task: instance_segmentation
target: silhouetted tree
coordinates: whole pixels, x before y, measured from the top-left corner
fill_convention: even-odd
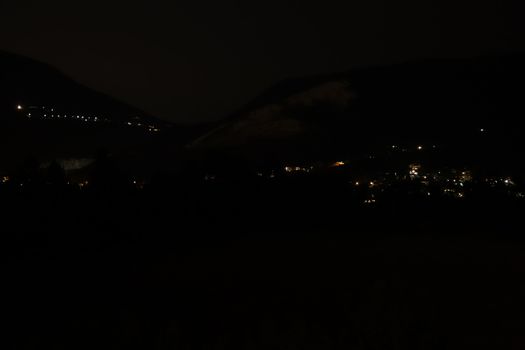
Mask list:
[[[55,160],[51,162],[47,169],[46,177],[45,179],[47,184],[51,185],[55,187],[65,187],[67,184],[67,180],[65,171],[59,163]]]
[[[91,187],[98,192],[106,192],[118,190],[122,187],[124,183],[113,158],[111,158],[107,150],[103,149],[97,153],[96,159],[93,165],[93,170],[90,181]]]
[[[32,188],[40,186],[43,182],[43,176],[40,167],[39,162],[36,157],[32,156],[27,156],[16,171],[15,180],[17,182],[24,186]]]

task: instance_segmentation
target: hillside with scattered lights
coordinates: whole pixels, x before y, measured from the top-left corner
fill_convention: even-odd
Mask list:
[[[58,73],[37,65],[38,74],[47,76],[53,89],[41,81],[35,86],[17,81],[15,90],[3,89],[1,138],[6,146],[0,149],[0,205],[13,225],[24,211],[37,218],[29,223],[28,231],[45,227],[48,217],[65,212],[68,225],[73,226],[89,217],[92,224],[88,231],[108,224],[116,230],[132,230],[173,224],[172,211],[182,213],[177,220],[181,226],[209,229],[219,227],[241,230],[257,221],[258,230],[271,230],[278,224],[285,230],[307,230],[328,227],[337,231],[351,226],[359,230],[380,231],[388,227],[403,229],[410,222],[410,231],[438,229],[454,218],[461,227],[514,227],[525,204],[525,169],[520,159],[525,151],[524,131],[514,117],[525,112],[521,99],[523,89],[519,82],[525,79],[524,58],[518,55],[459,61],[418,62],[388,67],[375,67],[336,75],[286,81],[277,85],[228,118],[213,123],[193,126],[175,126],[153,118],[138,110],[78,86]],[[33,64],[26,62],[24,77],[37,74]]]
[[[85,113],[76,111],[66,111],[52,107],[44,106],[27,105],[18,104],[16,107],[17,115],[28,119],[50,121],[70,121],[83,124],[82,123],[106,125],[114,125],[124,127],[130,127],[142,130],[146,132],[160,132],[162,127],[162,123],[143,117],[137,116],[126,118],[128,120],[115,120],[112,118],[101,114],[91,113]]]

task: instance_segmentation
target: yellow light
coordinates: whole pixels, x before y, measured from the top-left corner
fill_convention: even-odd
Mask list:
[[[346,163],[342,161],[338,161],[334,163],[333,166],[336,167],[344,166],[345,164]]]

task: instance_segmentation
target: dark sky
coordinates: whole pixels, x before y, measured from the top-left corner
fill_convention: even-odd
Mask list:
[[[177,1],[132,0],[126,1],[14,0],[0,2],[0,49],[26,55],[54,65],[83,84],[110,94],[165,119],[180,122],[216,119],[241,106],[272,84],[285,78],[346,70],[356,66],[396,62],[425,57],[452,57],[473,56],[489,52],[525,50],[524,6],[519,1],[503,0],[486,1],[478,0],[398,0],[324,1],[254,0]]]

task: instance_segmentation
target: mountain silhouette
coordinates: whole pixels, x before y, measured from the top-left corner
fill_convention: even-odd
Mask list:
[[[113,98],[83,86],[49,65],[24,57],[4,52],[0,52],[0,132],[2,143],[0,151],[0,168],[11,168],[29,154],[43,161],[47,161],[59,158],[72,159],[83,159],[91,157],[100,149],[106,149],[113,153],[125,156],[139,152],[158,134],[171,127],[170,123],[157,119],[138,109],[121,102]]]
[[[495,158],[511,161],[517,158],[523,149],[521,119],[525,111],[522,98],[525,92],[525,54],[513,54],[457,60],[433,60],[410,62],[403,64],[358,69],[343,73],[284,81],[271,88],[242,109],[232,115],[212,130],[189,144],[188,148],[202,152],[219,150],[246,159],[259,159],[273,153],[278,159],[330,159],[372,153],[393,145],[412,147],[419,144],[448,146],[450,157],[467,149],[481,158],[481,152],[496,154]]]

